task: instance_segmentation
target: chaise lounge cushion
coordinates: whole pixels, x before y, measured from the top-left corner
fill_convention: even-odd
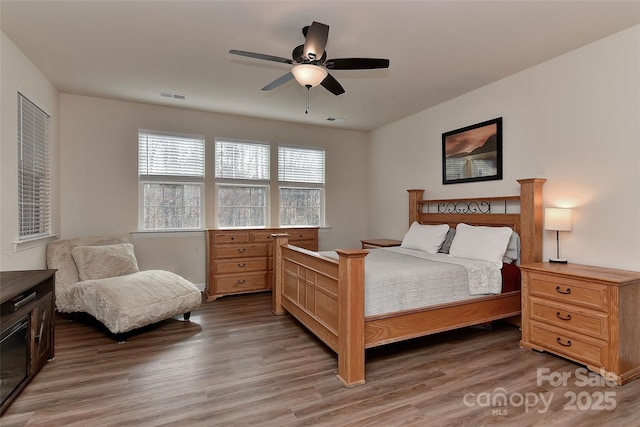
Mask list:
[[[122,244],[91,246],[77,246],[72,249],[72,256],[78,269],[80,280],[98,279],[112,277],[121,276],[138,272],[139,270],[132,243],[120,243]]]
[[[94,317],[106,326],[112,333],[122,333],[191,311],[199,306],[201,301],[201,294],[195,285],[178,275],[168,271],[158,270],[148,270],[117,277],[87,280],[78,283],[77,296],[84,306],[84,311]]]
[[[194,284],[174,273],[162,270],[137,271],[137,262],[133,253],[126,255],[133,247],[127,237],[118,237],[102,236],[57,240],[47,245],[47,267],[56,269],[55,302],[57,311],[65,313],[86,312],[104,324],[113,333],[123,333],[191,311],[201,304],[201,293]],[[135,272],[113,277],[102,277],[105,273],[95,269],[87,274],[91,277],[101,277],[85,280],[81,280],[81,275],[74,258],[74,249],[82,268],[86,269],[88,261],[101,263],[93,256],[99,253],[106,254],[125,254],[124,258],[134,257],[125,262],[129,266],[121,270],[118,262],[111,266],[115,272],[123,273],[132,268],[135,261]],[[103,250],[94,247],[105,246],[118,246]],[[86,278],[87,270],[82,275]]]

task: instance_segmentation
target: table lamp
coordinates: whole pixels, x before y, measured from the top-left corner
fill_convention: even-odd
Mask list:
[[[556,231],[556,235],[557,257],[554,259],[549,259],[549,262],[556,263],[567,263],[567,259],[561,259],[559,256],[559,231],[570,231],[571,229],[572,210],[563,208],[545,208],[545,214],[544,218],[545,222],[545,229],[548,230]]]

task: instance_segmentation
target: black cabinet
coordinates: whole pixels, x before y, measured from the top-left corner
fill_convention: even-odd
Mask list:
[[[46,362],[54,358],[54,304],[55,270],[30,270],[24,271],[0,272],[0,330],[2,337],[0,348],[1,396],[2,400],[0,412],[3,412]]]

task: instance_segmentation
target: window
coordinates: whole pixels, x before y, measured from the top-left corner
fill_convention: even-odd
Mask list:
[[[325,153],[323,149],[280,146],[278,150],[278,175],[280,195],[280,226],[320,226],[323,222],[323,207],[325,175]]]
[[[182,135],[139,130],[139,174],[141,202],[140,228],[144,230],[183,229],[194,229],[203,228],[204,146],[205,140],[203,136]]]
[[[24,240],[46,236],[50,235],[50,218],[51,214],[48,130],[49,116],[21,94],[18,93],[18,195],[19,239]]]
[[[270,144],[252,142],[220,139],[215,142],[215,170],[217,201],[217,227],[259,227],[268,225],[268,194],[270,174]]]

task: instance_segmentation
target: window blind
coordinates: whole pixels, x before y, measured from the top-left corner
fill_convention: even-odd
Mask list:
[[[278,154],[278,173],[280,182],[294,182],[305,183],[324,184],[325,176],[325,151],[321,149],[317,149],[280,146]]]
[[[269,180],[270,176],[270,145],[251,142],[224,140],[216,140],[215,147],[215,178],[251,180]]]
[[[139,173],[141,177],[149,178],[154,177],[181,177],[198,178],[194,181],[203,181],[204,175],[205,140],[204,136],[188,136],[175,134],[152,132],[139,130]]]
[[[187,229],[200,228],[204,218],[203,197],[205,162],[205,136],[168,133],[155,131],[139,130],[139,161],[140,201],[139,225],[141,229],[149,230],[166,229]]]
[[[48,235],[50,231],[51,212],[49,159],[48,144],[48,130],[49,116],[23,95],[18,92],[18,198],[19,220],[19,238],[24,239]]]

